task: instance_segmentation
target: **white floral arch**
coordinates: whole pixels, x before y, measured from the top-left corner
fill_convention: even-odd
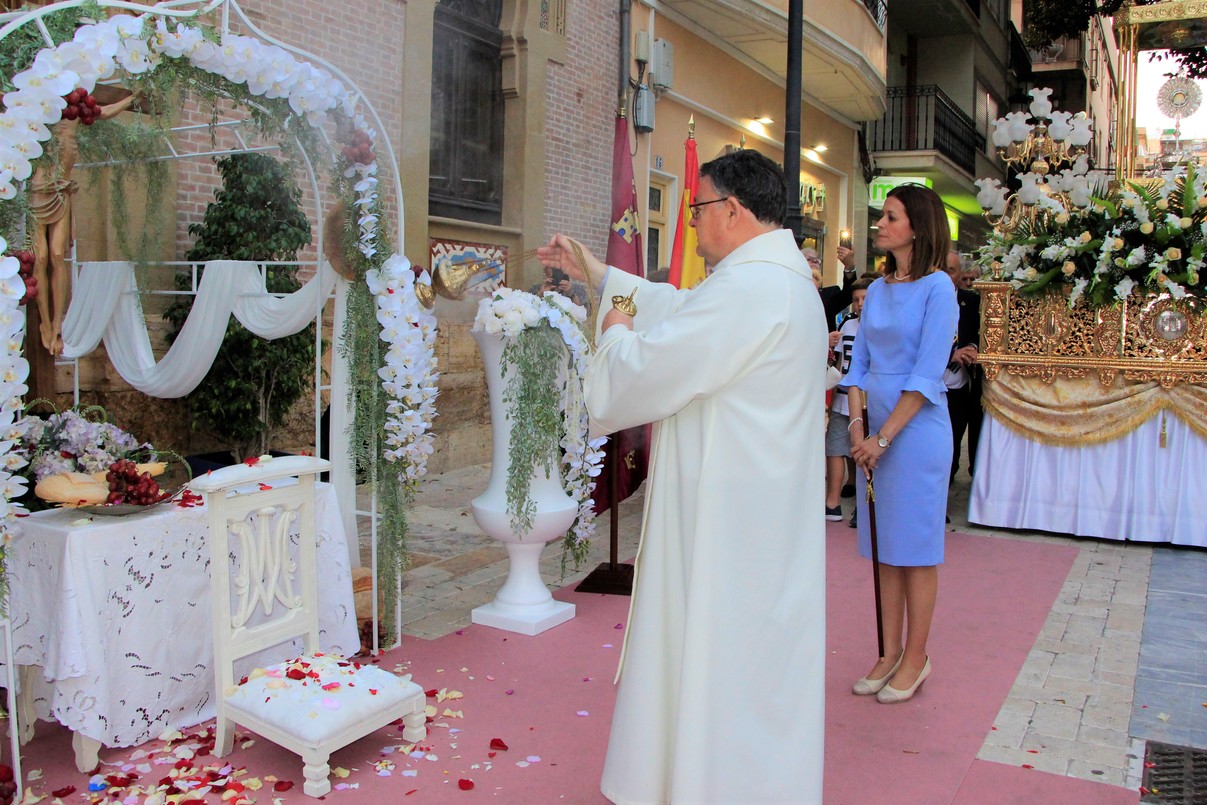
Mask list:
[[[0,198],[11,198],[23,191],[66,103],[62,97],[79,86],[91,92],[99,81],[150,72],[175,59],[247,87],[249,94],[266,99],[286,99],[294,117],[307,122],[330,147],[325,125],[330,116],[342,120],[351,131],[367,133],[375,153],[383,153],[399,208],[395,243],[403,242],[402,192],[395,154],[376,111],[347,75],[323,59],[268,36],[249,20],[235,0],[168,0],[153,6],[119,0],[62,0],[42,8],[1,16],[0,40],[25,25],[37,26],[46,43],[29,68],[12,77],[17,90],[4,95],[5,110],[0,113]],[[417,278],[404,255],[379,253],[377,156],[365,162],[346,159],[335,166],[353,187],[358,257],[369,292],[375,297],[381,339],[387,345],[379,375],[387,400],[384,433],[377,435],[385,461],[392,462],[399,484],[409,484],[423,474],[432,449],[431,422],[435,414],[435,319],[417,301],[413,284],[431,282],[425,273]],[[25,492],[25,480],[16,474],[27,462],[14,448],[20,438],[18,419],[30,369],[23,353],[25,314],[18,302],[25,292],[16,257],[0,256],[0,536],[20,511],[11,501]],[[126,11],[81,25],[71,40],[55,44],[42,21],[48,14],[70,8],[96,8]],[[332,438],[333,480],[342,501],[355,501],[353,466],[344,440]],[[338,348],[333,362],[332,401],[346,398],[344,361]],[[333,403],[331,434],[345,433],[356,410]],[[335,337],[341,339],[347,280],[337,282]],[[0,254],[19,243],[20,233],[0,232]],[[356,534],[354,506],[344,506],[350,534]],[[237,20],[253,37],[232,32],[231,19]],[[220,13],[219,25],[205,25],[200,18]],[[374,560],[376,565],[377,517],[373,518]],[[321,226],[317,253],[323,254]],[[314,304],[316,315],[322,308],[321,297]],[[335,160],[345,159],[332,147]]]

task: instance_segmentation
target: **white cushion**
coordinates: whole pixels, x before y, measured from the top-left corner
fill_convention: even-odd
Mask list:
[[[316,654],[252,671],[246,679],[225,694],[226,703],[315,746],[350,724],[369,719],[415,695],[423,696],[423,690],[415,683],[372,665],[362,666],[337,654]]]

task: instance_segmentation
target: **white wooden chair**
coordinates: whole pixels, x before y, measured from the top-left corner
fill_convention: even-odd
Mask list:
[[[217,714],[215,754],[223,757],[231,751],[236,723],[300,755],[304,761],[305,793],[315,798],[330,792],[329,754],[401,718],[405,741],[424,740],[426,696],[418,684],[379,668],[319,652],[318,633],[315,504],[315,477],[331,466],[326,460],[305,456],[275,458],[252,466],[244,464],[217,470],[189,484],[205,496],[209,519],[210,574],[213,615]],[[283,662],[254,670],[241,680],[234,675],[238,659],[278,646]],[[290,641],[302,637],[305,648],[302,657],[287,656]],[[291,551],[291,533],[298,534],[297,547]],[[297,484],[284,480],[296,476]]]

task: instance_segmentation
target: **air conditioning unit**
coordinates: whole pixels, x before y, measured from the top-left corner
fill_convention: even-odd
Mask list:
[[[659,38],[654,41],[651,56],[650,68],[651,78],[655,90],[662,91],[673,88],[673,44],[667,40]]]

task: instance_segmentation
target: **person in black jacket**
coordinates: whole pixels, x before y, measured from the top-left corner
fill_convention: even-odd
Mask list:
[[[849,263],[844,262],[843,285],[821,286],[822,261],[815,249],[805,248],[802,252],[814,273],[814,277],[823,303],[828,329],[832,335],[837,329],[837,316],[850,305],[852,298],[852,286],[856,279],[852,252]],[[831,349],[838,339],[832,336],[830,345]]]
[[[961,287],[965,269],[961,255],[956,252],[950,252],[946,261],[947,272],[956,286],[959,309],[957,332],[949,365],[944,380],[948,387],[947,398],[953,436],[953,456],[950,475],[953,480],[958,469],[962,438],[967,430],[969,457],[969,474],[973,476],[982,420],[981,391],[981,371],[977,363],[980,325],[980,300],[979,293]]]

